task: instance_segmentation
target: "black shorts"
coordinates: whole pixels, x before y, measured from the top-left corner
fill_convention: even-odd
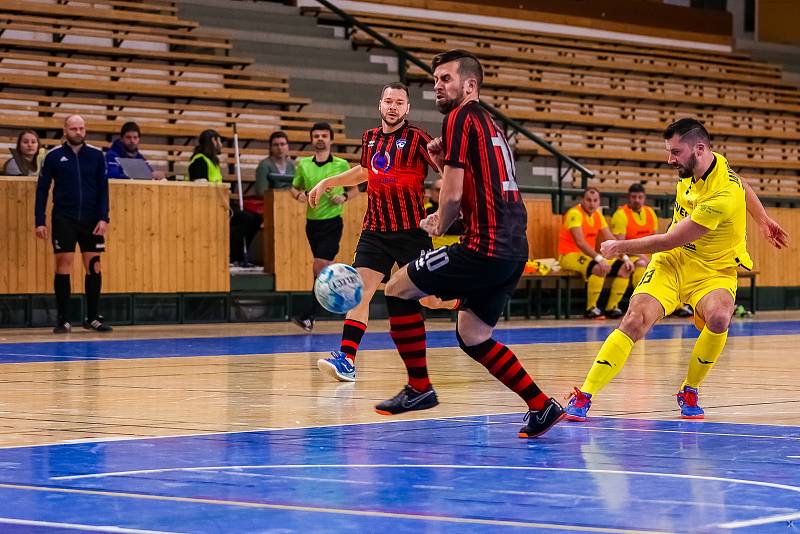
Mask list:
[[[100,253],[105,251],[105,244],[103,236],[92,234],[97,223],[84,223],[68,218],[54,216],[52,220],[52,228],[51,237],[54,253],[70,253],[75,252],[77,242],[82,253]]]
[[[455,244],[430,252],[408,265],[408,274],[412,282],[421,290],[427,294],[436,296],[444,300],[458,298],[462,299],[461,308],[470,310],[488,325],[494,327],[502,314],[507,301],[516,287],[525,267],[526,259],[504,259],[490,258],[470,250],[460,244]]]
[[[306,225],[306,233],[313,257],[330,261],[333,261],[339,250],[339,246],[343,231],[343,221],[341,217],[335,217],[330,219],[316,220],[308,219]]]
[[[419,229],[393,232],[379,232],[367,230],[362,231],[356,250],[353,267],[357,268],[361,267],[370,269],[384,274],[383,283],[388,281],[394,264],[402,266],[418,258],[423,251],[429,251],[433,248],[431,238],[423,231]]]

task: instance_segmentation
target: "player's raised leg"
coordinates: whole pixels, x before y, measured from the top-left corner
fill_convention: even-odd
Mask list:
[[[339,381],[352,382],[356,380],[355,358],[360,344],[368,325],[370,303],[385,274],[363,267],[357,268],[363,282],[362,299],[358,305],[347,313],[343,326],[340,347],[339,351],[331,351],[330,357],[318,360],[317,364],[320,371],[324,374]]]

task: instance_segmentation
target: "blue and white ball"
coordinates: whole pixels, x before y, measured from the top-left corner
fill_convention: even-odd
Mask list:
[[[358,305],[362,299],[363,282],[356,269],[346,264],[336,263],[328,266],[323,269],[315,281],[314,290],[317,299],[321,306],[332,313],[343,314]]]

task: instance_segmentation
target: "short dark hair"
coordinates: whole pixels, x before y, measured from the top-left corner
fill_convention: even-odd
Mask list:
[[[646,193],[644,186],[640,183],[635,183],[631,184],[628,190],[628,194],[635,193]]]
[[[123,137],[127,133],[134,130],[137,134],[141,135],[140,129],[137,123],[132,121],[130,121],[123,124],[120,131],[120,137]]]
[[[269,136],[269,140],[268,140],[270,147],[271,145],[275,139],[277,139],[281,138],[286,139],[286,140],[288,144],[288,135],[283,131],[279,130],[274,132]]]
[[[381,93],[381,100],[384,94],[387,89],[391,89],[402,90],[406,93],[407,97],[410,98],[409,88],[405,84],[401,82],[392,82],[383,86]]]
[[[598,188],[591,186],[592,187],[587,187],[582,196],[583,197],[585,198],[588,193],[591,192],[595,192],[600,196],[601,194]]]
[[[699,141],[703,142],[708,146],[712,145],[709,133],[700,121],[692,118],[682,118],[672,123],[664,130],[663,135],[664,139],[670,139],[676,135],[680,137],[681,141],[684,141],[692,145]]]
[[[461,76],[474,76],[477,82],[478,89],[481,88],[483,80],[483,70],[479,59],[473,54],[467,51],[459,49],[455,49],[435,55],[430,66],[434,71],[438,66],[458,60],[458,71]]]
[[[329,131],[331,140],[335,139],[334,138],[334,132],[332,126],[327,122],[317,122],[309,129],[310,138],[314,131],[325,130]]]

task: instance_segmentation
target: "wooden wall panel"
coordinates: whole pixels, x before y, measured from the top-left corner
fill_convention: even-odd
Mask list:
[[[111,182],[110,190],[111,218],[110,232],[106,239],[108,252],[102,255],[104,293],[228,292],[230,286],[228,270],[228,185],[218,186],[201,183],[161,182],[120,180]],[[54,259],[50,242],[34,238],[35,178],[4,178],[0,182],[0,294],[52,293]],[[83,264],[77,256],[72,278],[72,292],[83,293]]]
[[[294,200],[288,191],[267,191],[265,195],[264,252],[265,270],[275,274],[276,289],[280,291],[309,291],[313,282],[312,257],[305,233],[305,205]],[[353,256],[360,232],[367,203],[367,194],[359,194],[356,198],[346,203],[344,213],[344,231],[336,261],[350,264],[353,260]]]

